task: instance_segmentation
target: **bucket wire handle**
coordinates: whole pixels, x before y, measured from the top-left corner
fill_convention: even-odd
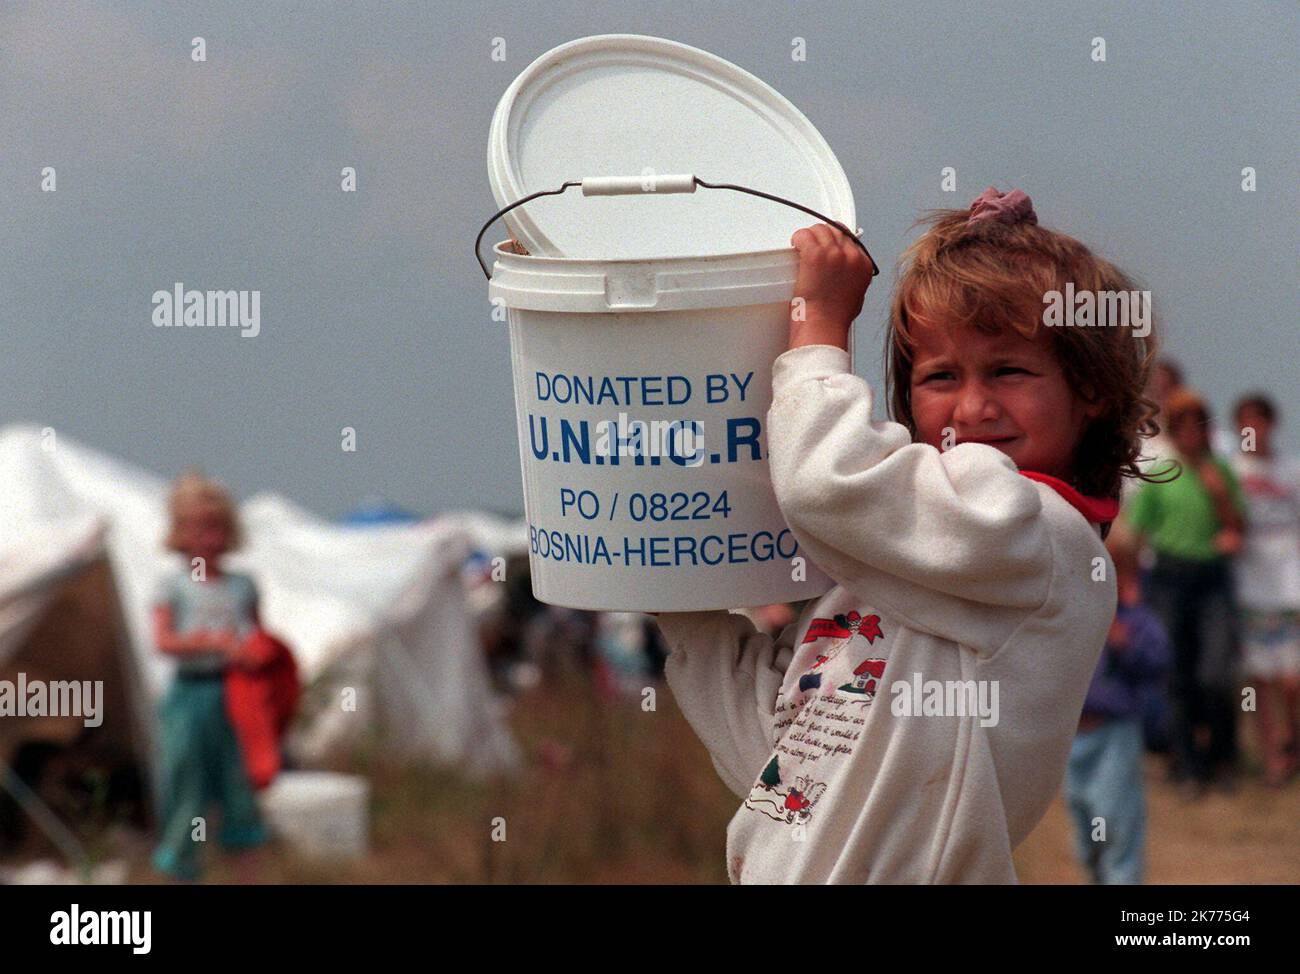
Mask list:
[[[697,187],[736,191],[792,207],[835,227],[851,239],[871,261],[873,277],[879,274],[879,268],[866,246],[855,233],[844,224],[806,206],[770,193],[734,184],[708,182],[693,176],[661,176],[653,179],[640,177],[598,177],[593,179],[566,181],[558,189],[539,191],[528,195],[499,210],[480,229],[475,242],[475,255],[487,279],[491,281],[491,273],[481,255],[481,242],[486,231],[500,218],[515,208],[541,197],[562,194],[574,186],[581,186],[585,195],[619,195],[629,193],[693,193]]]

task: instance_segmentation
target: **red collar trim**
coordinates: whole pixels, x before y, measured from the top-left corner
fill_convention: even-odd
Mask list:
[[[1064,481],[1053,476],[1033,471],[1020,471],[1021,475],[1052,488],[1086,518],[1089,522],[1102,524],[1114,521],[1119,514],[1119,503],[1117,499],[1086,496]]]

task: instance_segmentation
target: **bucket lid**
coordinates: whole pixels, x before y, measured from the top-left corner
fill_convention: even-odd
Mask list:
[[[492,191],[501,208],[534,192],[557,189],[566,181],[595,177],[641,177],[686,173],[711,182],[737,184],[786,198],[855,227],[853,195],[842,167],[819,132],[793,104],[758,78],[714,54],[662,38],[613,33],[579,39],[555,48],[538,58],[516,78],[498,103],[489,136],[488,161]],[[562,196],[543,197],[511,211],[504,218],[514,237],[534,256],[627,259],[720,254],[786,248],[794,231],[815,221],[805,214],[774,202],[720,189],[702,189],[688,195],[654,194],[585,197],[575,187]]]

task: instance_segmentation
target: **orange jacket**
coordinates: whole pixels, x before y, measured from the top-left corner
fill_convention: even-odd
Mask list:
[[[280,769],[280,741],[295,711],[300,694],[297,669],[291,652],[285,644],[259,627],[249,636],[244,645],[244,656],[254,667],[232,666],[227,668],[224,683],[226,713],[234,729],[245,768],[253,787],[260,790],[268,786]]]

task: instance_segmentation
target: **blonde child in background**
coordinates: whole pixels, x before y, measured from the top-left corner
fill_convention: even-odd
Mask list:
[[[1026,194],[989,189],[966,210],[939,211],[903,257],[887,334],[888,383],[894,422],[872,421],[873,389],[849,369],[847,339],[873,271],[857,243],[826,224],[798,231],[791,240],[800,258],[796,290],[804,311],[790,322],[789,349],[775,360],[766,433],[774,493],[804,555],[838,582],[774,640],[741,616],[723,611],[661,614],[670,687],[721,776],[743,801],[728,829],[728,868],[732,882],[1015,883],[1012,851],[1040,819],[1059,787],[1086,691],[1116,608],[1116,584],[1101,534],[1115,514],[1122,477],[1142,476],[1135,466],[1151,406],[1143,397],[1155,341],[1132,328],[1045,327],[1045,298],[1052,290],[1134,290],[1127,276],[1068,236],[1040,227]]]
[[[201,872],[201,842],[196,837],[196,820],[207,816],[212,805],[221,811],[219,843],[228,849],[250,849],[268,840],[225,706],[224,677],[227,666],[245,665],[242,646],[257,624],[257,591],[248,575],[222,571],[221,558],[240,543],[240,532],[234,503],[221,486],[191,471],[175,482],[170,501],[171,526],[166,546],[184,556],[186,566],[163,579],[153,612],[157,649],[176,658],[176,674],[161,706],[162,788],[161,839],[152,857],[155,869],[176,879],[196,880]]]

